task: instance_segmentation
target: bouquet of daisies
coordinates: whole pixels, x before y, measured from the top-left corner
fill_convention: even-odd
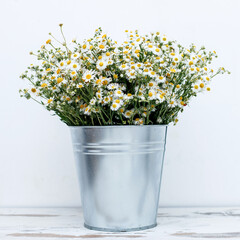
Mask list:
[[[191,98],[204,91],[210,91],[209,84],[212,78],[219,74],[229,72],[222,67],[215,71],[210,66],[213,58],[217,57],[216,52],[207,52],[203,46],[199,50],[193,44],[186,48],[174,41],[169,40],[166,36],[158,32],[142,36],[136,31],[127,31],[127,40],[119,44],[107,35],[102,33],[101,28],[97,29],[93,37],[79,43],[75,39],[67,45],[60,23],[60,29],[63,36],[63,42],[59,41],[50,33],[51,39],[48,39],[37,53],[29,52],[38,58],[39,65],[31,64],[20,78],[29,80],[30,88],[20,90],[20,94],[28,99],[32,99],[45,106],[47,110],[54,112],[65,123],[70,126],[121,125],[139,125],[176,123],[178,114],[188,105]]]

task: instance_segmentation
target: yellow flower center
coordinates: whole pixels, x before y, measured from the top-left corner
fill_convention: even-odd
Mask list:
[[[84,49],[88,48],[87,47],[87,45],[85,44],[81,47]]]
[[[30,90],[34,93],[37,91],[35,90],[37,89],[33,88]]]
[[[117,104],[113,104],[112,107],[115,108],[117,107]]]
[[[101,67],[105,64],[102,62],[100,62],[99,65]]]
[[[120,100],[118,99],[114,102],[119,103],[120,103]]]
[[[197,89],[199,88],[198,85],[195,85],[194,88]]]
[[[61,69],[57,69],[56,73],[59,74],[61,71]]]
[[[151,83],[150,81],[149,86],[152,87],[153,85],[152,81]]]
[[[77,68],[77,64],[73,64],[73,68]]]
[[[204,88],[204,83],[200,83],[200,87],[203,88]]]
[[[126,65],[124,64],[120,67],[125,68],[126,68]]]
[[[47,68],[46,70],[47,72],[51,71],[51,68]]]
[[[44,82],[41,86],[42,88],[47,87],[47,84],[45,83]]]
[[[71,60],[68,60],[67,63],[68,65],[71,64]]]
[[[100,45],[99,46],[100,49],[104,49],[106,47],[102,44]]]
[[[87,80],[91,79],[92,75],[91,74],[87,74],[86,77],[86,79],[89,79]]]
[[[151,92],[150,91],[148,95],[151,97],[153,96],[153,93]]]
[[[46,44],[50,44],[51,43],[51,39],[48,39],[46,42]]]
[[[180,88],[180,85],[176,85],[176,88]]]
[[[62,79],[61,77],[57,79],[57,82],[58,84],[62,82],[63,81],[63,77]]]
[[[61,61],[60,66],[64,66],[64,63],[62,62]]]
[[[190,66],[193,65],[193,61],[189,61],[189,64]]]

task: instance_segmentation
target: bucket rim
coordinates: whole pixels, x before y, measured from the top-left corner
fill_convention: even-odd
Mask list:
[[[93,129],[102,128],[100,129],[105,128],[142,128],[159,127],[167,127],[170,125],[166,124],[154,124],[152,125],[110,125],[94,126],[67,126],[70,128],[89,128]]]

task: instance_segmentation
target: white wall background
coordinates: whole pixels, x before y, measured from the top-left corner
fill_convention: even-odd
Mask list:
[[[239,43],[240,1],[236,0],[202,0],[198,1],[188,0],[173,0],[169,1],[153,0],[123,0],[119,1],[103,0],[98,1],[68,0],[43,0],[39,1],[23,0],[0,0],[0,148],[0,207],[17,206],[80,206],[80,200],[69,131],[67,127],[43,108],[35,103],[19,97],[18,90],[26,84],[18,77],[33,60],[28,51],[36,51],[48,38],[48,31],[60,37],[58,23],[64,23],[64,31],[69,40],[75,37],[80,40],[92,35],[95,29],[100,26],[115,39],[119,40],[123,39],[125,29],[139,29],[143,34],[152,31],[159,31],[184,44],[194,42],[199,46],[204,45],[210,50],[216,50],[219,55],[215,65],[223,65],[231,71],[231,75],[218,76],[212,85],[212,92],[204,94],[195,99],[180,117],[180,121],[178,125],[169,129],[160,203],[161,206],[199,206],[240,205],[240,106],[239,99],[240,81],[239,76],[240,54]]]

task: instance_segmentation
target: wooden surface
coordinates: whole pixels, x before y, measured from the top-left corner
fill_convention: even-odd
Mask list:
[[[39,240],[70,239],[104,239],[108,240],[115,239],[119,240],[126,239],[172,240],[211,239],[240,239],[240,208],[160,208],[158,216],[158,227],[151,229],[137,232],[119,233],[110,233],[88,230],[83,227],[83,218],[81,208],[36,208],[32,209],[28,208],[0,208],[0,240]]]

